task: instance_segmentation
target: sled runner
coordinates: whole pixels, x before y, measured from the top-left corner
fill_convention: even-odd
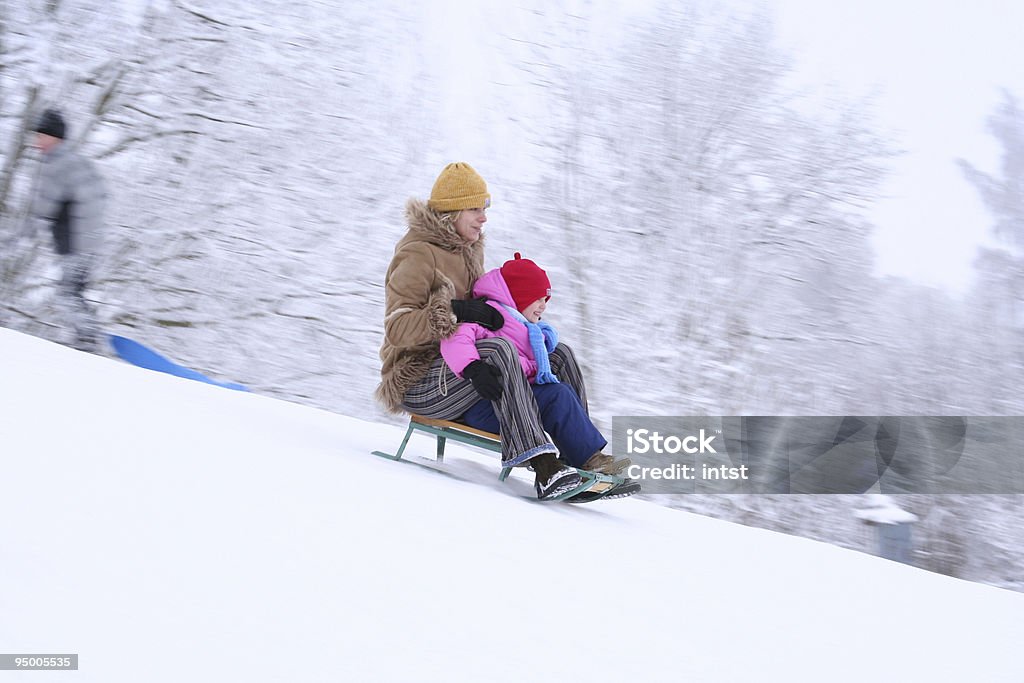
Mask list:
[[[436,462],[443,462],[445,447],[448,439],[500,454],[502,449],[499,435],[474,428],[457,422],[433,419],[414,414],[410,418],[409,425],[399,448],[395,454],[378,451],[373,451],[374,455],[393,460],[401,460],[411,437],[415,431],[434,436],[436,440]],[[639,484],[620,477],[582,470],[577,470],[584,481],[582,485],[554,499],[572,502],[588,502],[605,497],[613,498],[630,496],[639,491]],[[511,473],[512,467],[503,467],[498,477],[503,482]]]

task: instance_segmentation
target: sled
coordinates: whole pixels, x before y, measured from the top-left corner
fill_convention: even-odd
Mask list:
[[[480,430],[458,422],[434,419],[412,414],[404,437],[397,452],[393,454],[382,451],[372,451],[374,455],[397,461],[401,460],[413,433],[418,432],[434,436],[436,440],[436,462],[443,462],[445,447],[448,439],[500,454],[501,450],[500,435]],[[577,469],[583,481],[583,485],[552,500],[565,500],[585,492],[592,495],[605,493],[626,481],[620,477]],[[503,467],[498,477],[502,481],[506,480],[513,468]]]
[[[118,357],[131,364],[139,367],[217,386],[238,391],[249,391],[246,387],[240,384],[215,380],[206,376],[199,372],[176,363],[149,347],[132,339],[116,335],[109,335],[108,341]]]

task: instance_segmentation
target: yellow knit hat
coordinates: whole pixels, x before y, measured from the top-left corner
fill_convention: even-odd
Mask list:
[[[435,181],[428,204],[429,209],[441,212],[457,211],[465,209],[486,208],[490,206],[490,195],[485,181],[468,163],[456,162],[447,165]]]

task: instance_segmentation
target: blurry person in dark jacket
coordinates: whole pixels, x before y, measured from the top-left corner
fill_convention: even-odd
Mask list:
[[[67,325],[74,333],[73,346],[81,350],[96,351],[98,346],[98,328],[95,312],[84,296],[99,251],[104,225],[105,185],[95,165],[89,160],[81,156],[66,142],[67,126],[60,112],[48,108],[41,116],[34,128],[35,136],[34,145],[42,154],[41,167],[32,206],[34,216],[48,222],[52,232],[54,248],[60,261],[59,301]]]

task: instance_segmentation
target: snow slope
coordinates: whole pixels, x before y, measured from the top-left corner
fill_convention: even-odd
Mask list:
[[[500,484],[492,457],[452,445],[446,474],[373,457],[371,449],[397,446],[402,430],[154,373],[1,329],[0,440],[3,480],[0,504],[0,653],[79,653],[79,672],[2,672],[6,681],[577,681],[1024,681],[1024,595],[952,579],[812,541],[738,526],[631,499],[578,506],[533,503],[526,478]],[[418,436],[413,449],[429,456],[433,444]]]

